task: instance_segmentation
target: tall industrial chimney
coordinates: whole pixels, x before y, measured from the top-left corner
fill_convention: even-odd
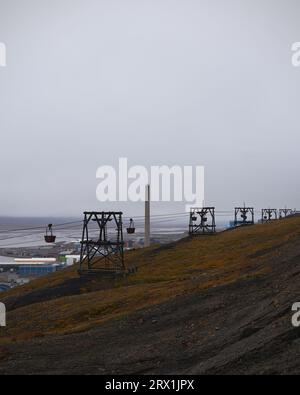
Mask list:
[[[149,247],[150,245],[150,208],[151,196],[151,192],[150,185],[147,185],[146,187],[145,198],[145,234],[144,245],[145,247]]]

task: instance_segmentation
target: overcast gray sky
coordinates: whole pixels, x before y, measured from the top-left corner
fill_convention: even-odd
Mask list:
[[[299,105],[300,93],[300,69],[291,66],[291,44],[300,40],[300,0],[30,0],[0,0],[0,41],[7,45],[7,68],[0,68],[0,131],[1,135],[0,176],[0,215],[79,215],[84,209],[104,209],[96,199],[96,168],[102,165],[116,165],[119,157],[126,156],[130,165],[204,165],[206,169],[206,201],[220,209],[229,209],[245,201],[259,209],[265,206],[283,206],[300,207],[299,167],[300,163]],[[134,213],[134,205],[120,207]],[[166,210],[166,204],[156,208]]]

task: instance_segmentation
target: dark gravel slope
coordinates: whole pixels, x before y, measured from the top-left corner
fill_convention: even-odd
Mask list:
[[[121,320],[111,321],[87,332],[56,337],[47,337],[20,343],[2,346],[2,358],[0,358],[0,374],[155,374],[285,374],[300,374],[300,329],[292,328],[292,304],[300,300],[300,245],[296,242],[292,245],[279,247],[279,253],[266,261],[260,262],[261,257],[257,257],[257,267],[268,264],[271,268],[271,272],[263,276],[181,296],[171,301],[139,312]]]

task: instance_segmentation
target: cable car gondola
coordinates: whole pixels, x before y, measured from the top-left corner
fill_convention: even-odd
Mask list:
[[[127,229],[127,233],[130,234],[135,234],[135,227],[133,219],[130,219],[130,224],[128,228]]]
[[[53,235],[52,226],[54,225],[50,224],[49,224],[47,229],[46,230],[45,241],[47,243],[55,243],[56,239],[56,237],[57,236]]]

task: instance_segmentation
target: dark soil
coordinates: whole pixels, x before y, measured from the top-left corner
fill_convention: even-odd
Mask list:
[[[0,357],[0,374],[300,374],[300,329],[293,328],[291,323],[293,303],[300,301],[300,246],[298,242],[286,250],[281,245],[282,253],[263,262],[257,261],[258,266],[268,264],[272,269],[269,274],[249,280],[241,280],[231,284],[188,295],[184,295],[164,304],[144,310],[121,320],[111,321],[87,332],[57,337],[47,337],[20,343],[11,344],[2,347],[2,357]],[[21,303],[32,303],[28,298]],[[62,289],[54,292],[64,294]],[[32,295],[40,298],[42,295]]]

